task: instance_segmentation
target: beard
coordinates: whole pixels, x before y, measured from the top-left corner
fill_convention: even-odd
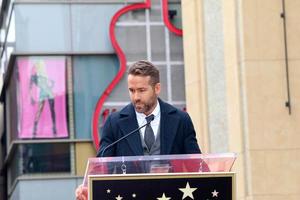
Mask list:
[[[140,100],[133,102],[134,107],[137,112],[140,113],[144,113],[144,114],[146,113],[151,114],[149,113],[151,110],[151,113],[154,109],[156,105],[157,99],[158,98],[154,97],[149,101],[147,102],[143,102]]]

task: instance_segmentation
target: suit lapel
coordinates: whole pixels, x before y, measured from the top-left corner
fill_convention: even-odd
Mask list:
[[[122,116],[119,122],[119,124],[121,131],[122,136],[123,136],[138,128],[138,123],[136,119],[135,112],[133,106],[130,104],[127,109],[124,110],[120,113]],[[125,139],[130,147],[134,154],[132,155],[143,155],[143,150],[141,142],[141,140],[139,132],[134,132],[136,133],[133,133]]]
[[[169,109],[171,108],[166,104],[160,100],[161,114],[160,128],[161,140],[161,154],[170,154],[171,152],[172,144],[173,146],[175,135],[176,137],[177,130],[179,123],[179,118],[172,114],[177,111],[173,108]]]

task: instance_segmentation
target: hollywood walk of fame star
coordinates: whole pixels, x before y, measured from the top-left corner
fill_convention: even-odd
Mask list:
[[[190,186],[188,182],[187,183],[185,188],[179,188],[179,190],[183,192],[183,195],[182,200],[186,198],[186,197],[190,197],[190,198],[194,199],[193,194],[194,191],[198,189],[196,188],[190,188]]]
[[[212,195],[212,197],[218,197],[218,195],[219,191],[218,193],[215,189],[212,193],[211,191]]]
[[[156,199],[159,200],[170,200],[171,198],[170,197],[166,197],[164,192],[162,196],[162,197]]]

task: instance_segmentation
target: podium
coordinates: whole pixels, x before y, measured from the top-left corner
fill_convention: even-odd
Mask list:
[[[174,155],[139,156],[125,157],[117,157],[89,158],[87,166],[85,176],[82,184],[88,188],[88,200],[105,200],[109,199],[120,200],[134,199],[135,200],[173,200],[177,199],[222,200],[236,199],[235,190],[235,173],[231,172],[231,168],[237,156],[233,153],[224,153],[220,154],[196,154]]]

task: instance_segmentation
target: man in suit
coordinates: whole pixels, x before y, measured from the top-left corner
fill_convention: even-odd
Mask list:
[[[97,156],[127,156],[165,154],[179,154],[200,153],[195,134],[195,131],[191,120],[188,114],[164,102],[158,97],[161,90],[161,86],[159,78],[159,71],[153,64],[147,61],[138,61],[130,66],[128,73],[128,87],[131,103],[129,104],[120,111],[114,113],[109,116],[103,128],[100,143],[100,149]],[[146,117],[154,114],[154,120],[150,123],[154,134],[154,140],[150,146],[145,144],[146,131],[147,127],[140,130],[140,133],[135,133],[126,138],[115,145],[103,151],[111,143],[141,126],[147,123]]]
[[[138,61],[131,65],[128,72],[128,87],[131,103],[124,107],[121,111],[111,114],[107,119],[103,128],[100,143],[100,148],[96,156],[126,156],[147,155],[182,154],[201,153],[196,138],[196,134],[191,120],[188,114],[163,101],[158,97],[161,90],[159,71],[153,64],[147,61]],[[144,128],[124,139],[112,146],[108,147],[113,142],[148,122],[150,116],[151,123]]]

